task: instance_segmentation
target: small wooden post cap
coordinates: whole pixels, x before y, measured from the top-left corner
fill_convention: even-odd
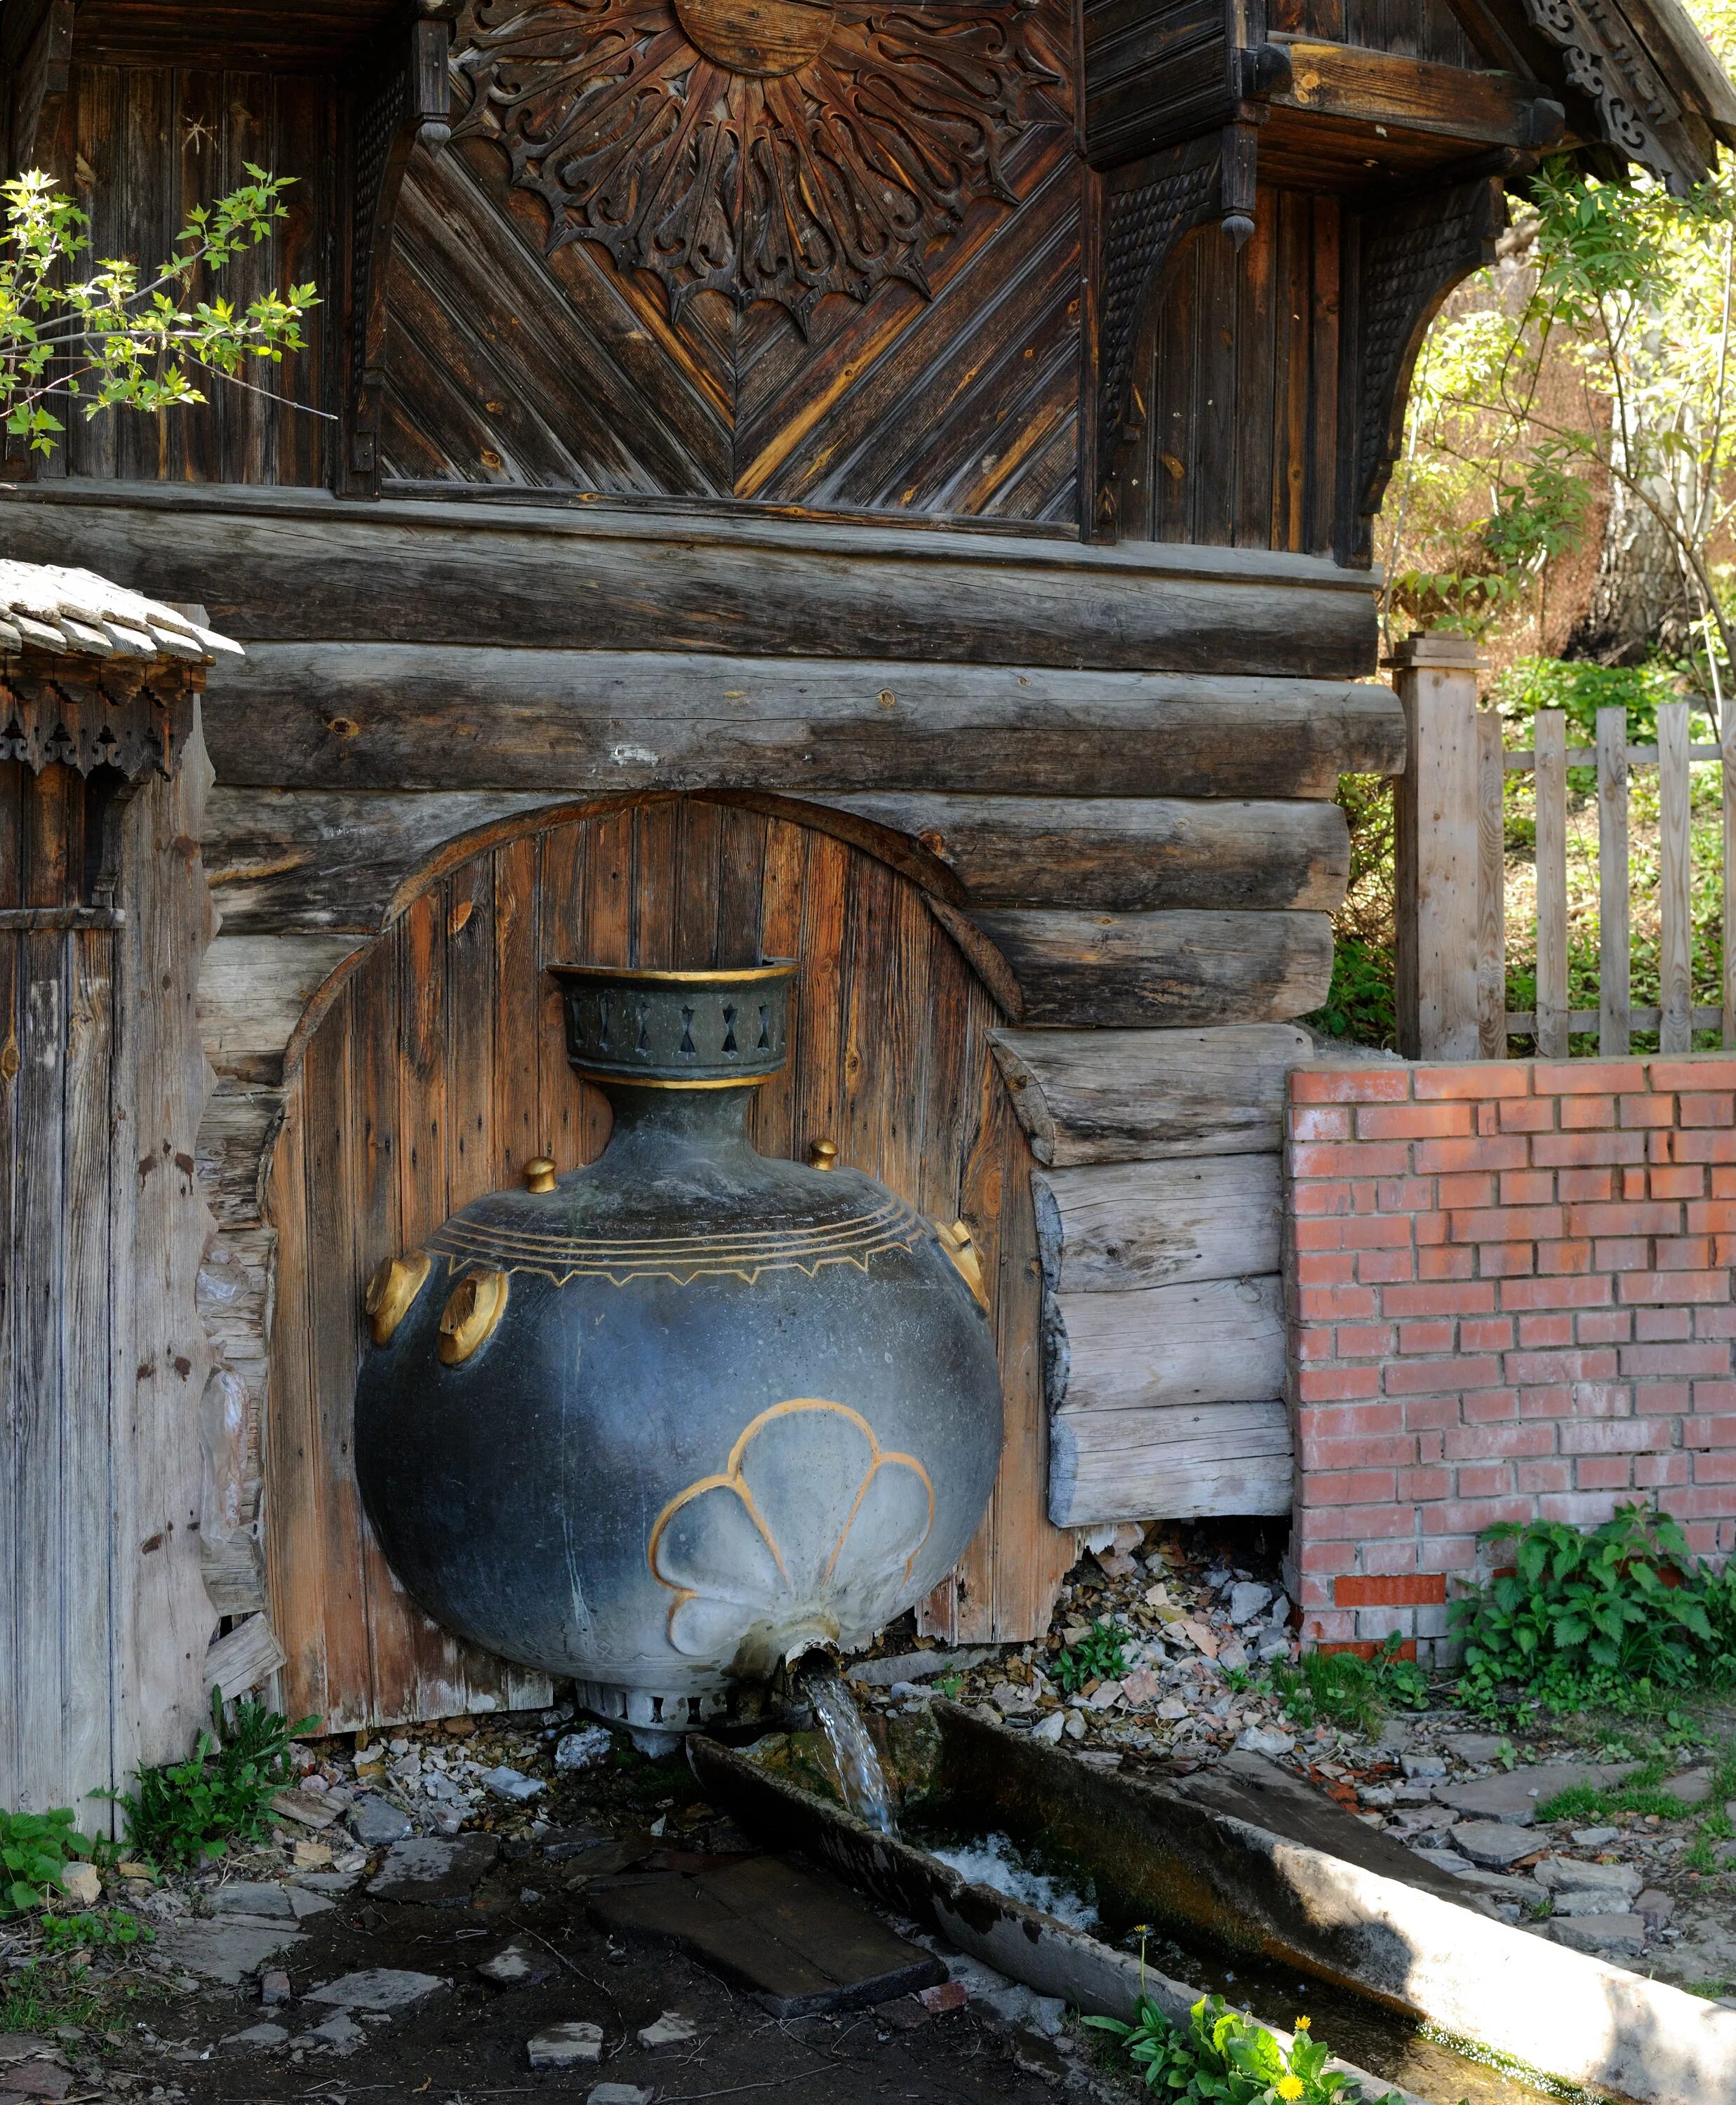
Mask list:
[[[809,1150],[809,1165],[816,1170],[830,1171],[838,1167],[839,1149],[834,1142],[828,1139],[822,1139],[813,1142]]]
[[[530,1192],[540,1195],[553,1192],[556,1187],[556,1164],[553,1160],[546,1157],[532,1158],[525,1164],[524,1173],[526,1187]]]

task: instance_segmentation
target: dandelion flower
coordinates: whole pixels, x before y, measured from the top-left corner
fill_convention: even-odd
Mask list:
[[[1281,2077],[1274,2087],[1277,2096],[1286,2102],[1300,2099],[1304,2094],[1305,2085],[1301,2079],[1291,2073]]]
[[[1310,2029],[1311,2019],[1308,2015],[1303,2015],[1295,2019],[1294,2028],[1297,2033],[1306,2033]]]

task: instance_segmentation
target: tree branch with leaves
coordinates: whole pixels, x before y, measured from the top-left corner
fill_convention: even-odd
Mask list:
[[[257,387],[245,374],[306,347],[301,323],[318,297],[311,283],[259,294],[242,306],[220,297],[195,297],[197,286],[215,279],[237,256],[266,242],[288,212],[283,194],[292,181],[248,163],[249,181],[213,204],[194,208],[167,258],[146,275],[128,258],[101,259],[90,275],[79,275],[79,260],[91,251],[88,217],[48,174],[33,169],[0,185],[5,223],[0,232],[0,404],[7,432],[46,455],[65,427],[58,411],[76,404],[88,420],[118,406],[150,413],[207,400],[201,382],[211,377],[244,387]]]

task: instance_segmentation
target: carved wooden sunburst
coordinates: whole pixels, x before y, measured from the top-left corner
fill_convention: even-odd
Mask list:
[[[928,264],[980,197],[1014,201],[1003,169],[1010,147],[1036,112],[1029,105],[1057,77],[1034,47],[1027,7],[931,0],[916,7],[850,4],[852,0],[475,0],[460,33],[456,63],[472,84],[472,103],[457,132],[493,136],[508,154],[512,182],[541,196],[550,212],[549,248],[579,239],[602,244],[619,264],[654,271],[668,286],[673,316],[700,291],[781,303],[804,329],[817,301],[830,292],[864,301],[883,280],[899,278],[928,295]]]

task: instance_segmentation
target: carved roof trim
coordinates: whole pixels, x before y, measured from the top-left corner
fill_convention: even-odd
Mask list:
[[[171,606],[124,588],[87,570],[0,560],[0,655],[14,655],[25,649],[71,656],[131,662],[141,668],[176,663],[206,667],[222,657],[243,657],[240,646]]]

